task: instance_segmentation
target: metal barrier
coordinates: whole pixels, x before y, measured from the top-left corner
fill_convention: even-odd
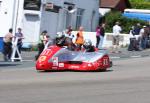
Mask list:
[[[22,61],[22,58],[17,46],[18,40],[20,38],[16,37],[14,42],[13,43],[13,48],[12,46],[13,49],[11,59],[12,63],[13,62],[16,60],[18,60]],[[16,53],[18,54],[18,57],[15,57]]]

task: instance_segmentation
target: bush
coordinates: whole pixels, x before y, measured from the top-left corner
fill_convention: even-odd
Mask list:
[[[105,15],[106,28],[106,32],[112,32],[112,28],[117,20],[118,21],[119,21],[123,30],[122,29],[122,33],[129,33],[131,26],[136,25],[134,24],[140,23],[142,25],[147,25],[147,22],[143,21],[144,20],[134,19],[130,19],[126,17],[122,16],[122,13],[117,11],[113,11],[108,13]]]

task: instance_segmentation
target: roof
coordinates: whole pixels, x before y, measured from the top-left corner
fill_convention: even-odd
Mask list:
[[[119,5],[122,5],[123,2],[126,6],[126,7],[130,7],[130,2],[127,0],[100,0],[100,7],[103,8],[115,8]]]
[[[100,7],[104,7],[115,8],[118,4],[120,1],[121,0],[109,0],[109,3],[108,0],[100,0]]]

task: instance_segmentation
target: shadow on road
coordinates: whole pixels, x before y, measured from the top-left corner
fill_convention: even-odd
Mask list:
[[[91,71],[88,71],[87,69],[87,71],[73,70],[42,70],[37,72],[42,73],[56,72],[88,72],[92,73],[103,72],[112,72],[114,70],[99,70],[93,71],[95,70]]]
[[[4,67],[13,66],[22,65],[20,64],[10,64],[6,63],[2,64],[1,62],[0,67]]]

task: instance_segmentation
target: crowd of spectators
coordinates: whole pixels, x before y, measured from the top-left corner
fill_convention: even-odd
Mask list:
[[[143,50],[147,48],[150,48],[150,26],[148,25],[143,25],[143,26],[138,23],[138,24],[135,25],[131,27],[130,34],[129,32],[130,38],[130,43],[128,49],[130,51],[134,50],[138,51],[139,50]]]

